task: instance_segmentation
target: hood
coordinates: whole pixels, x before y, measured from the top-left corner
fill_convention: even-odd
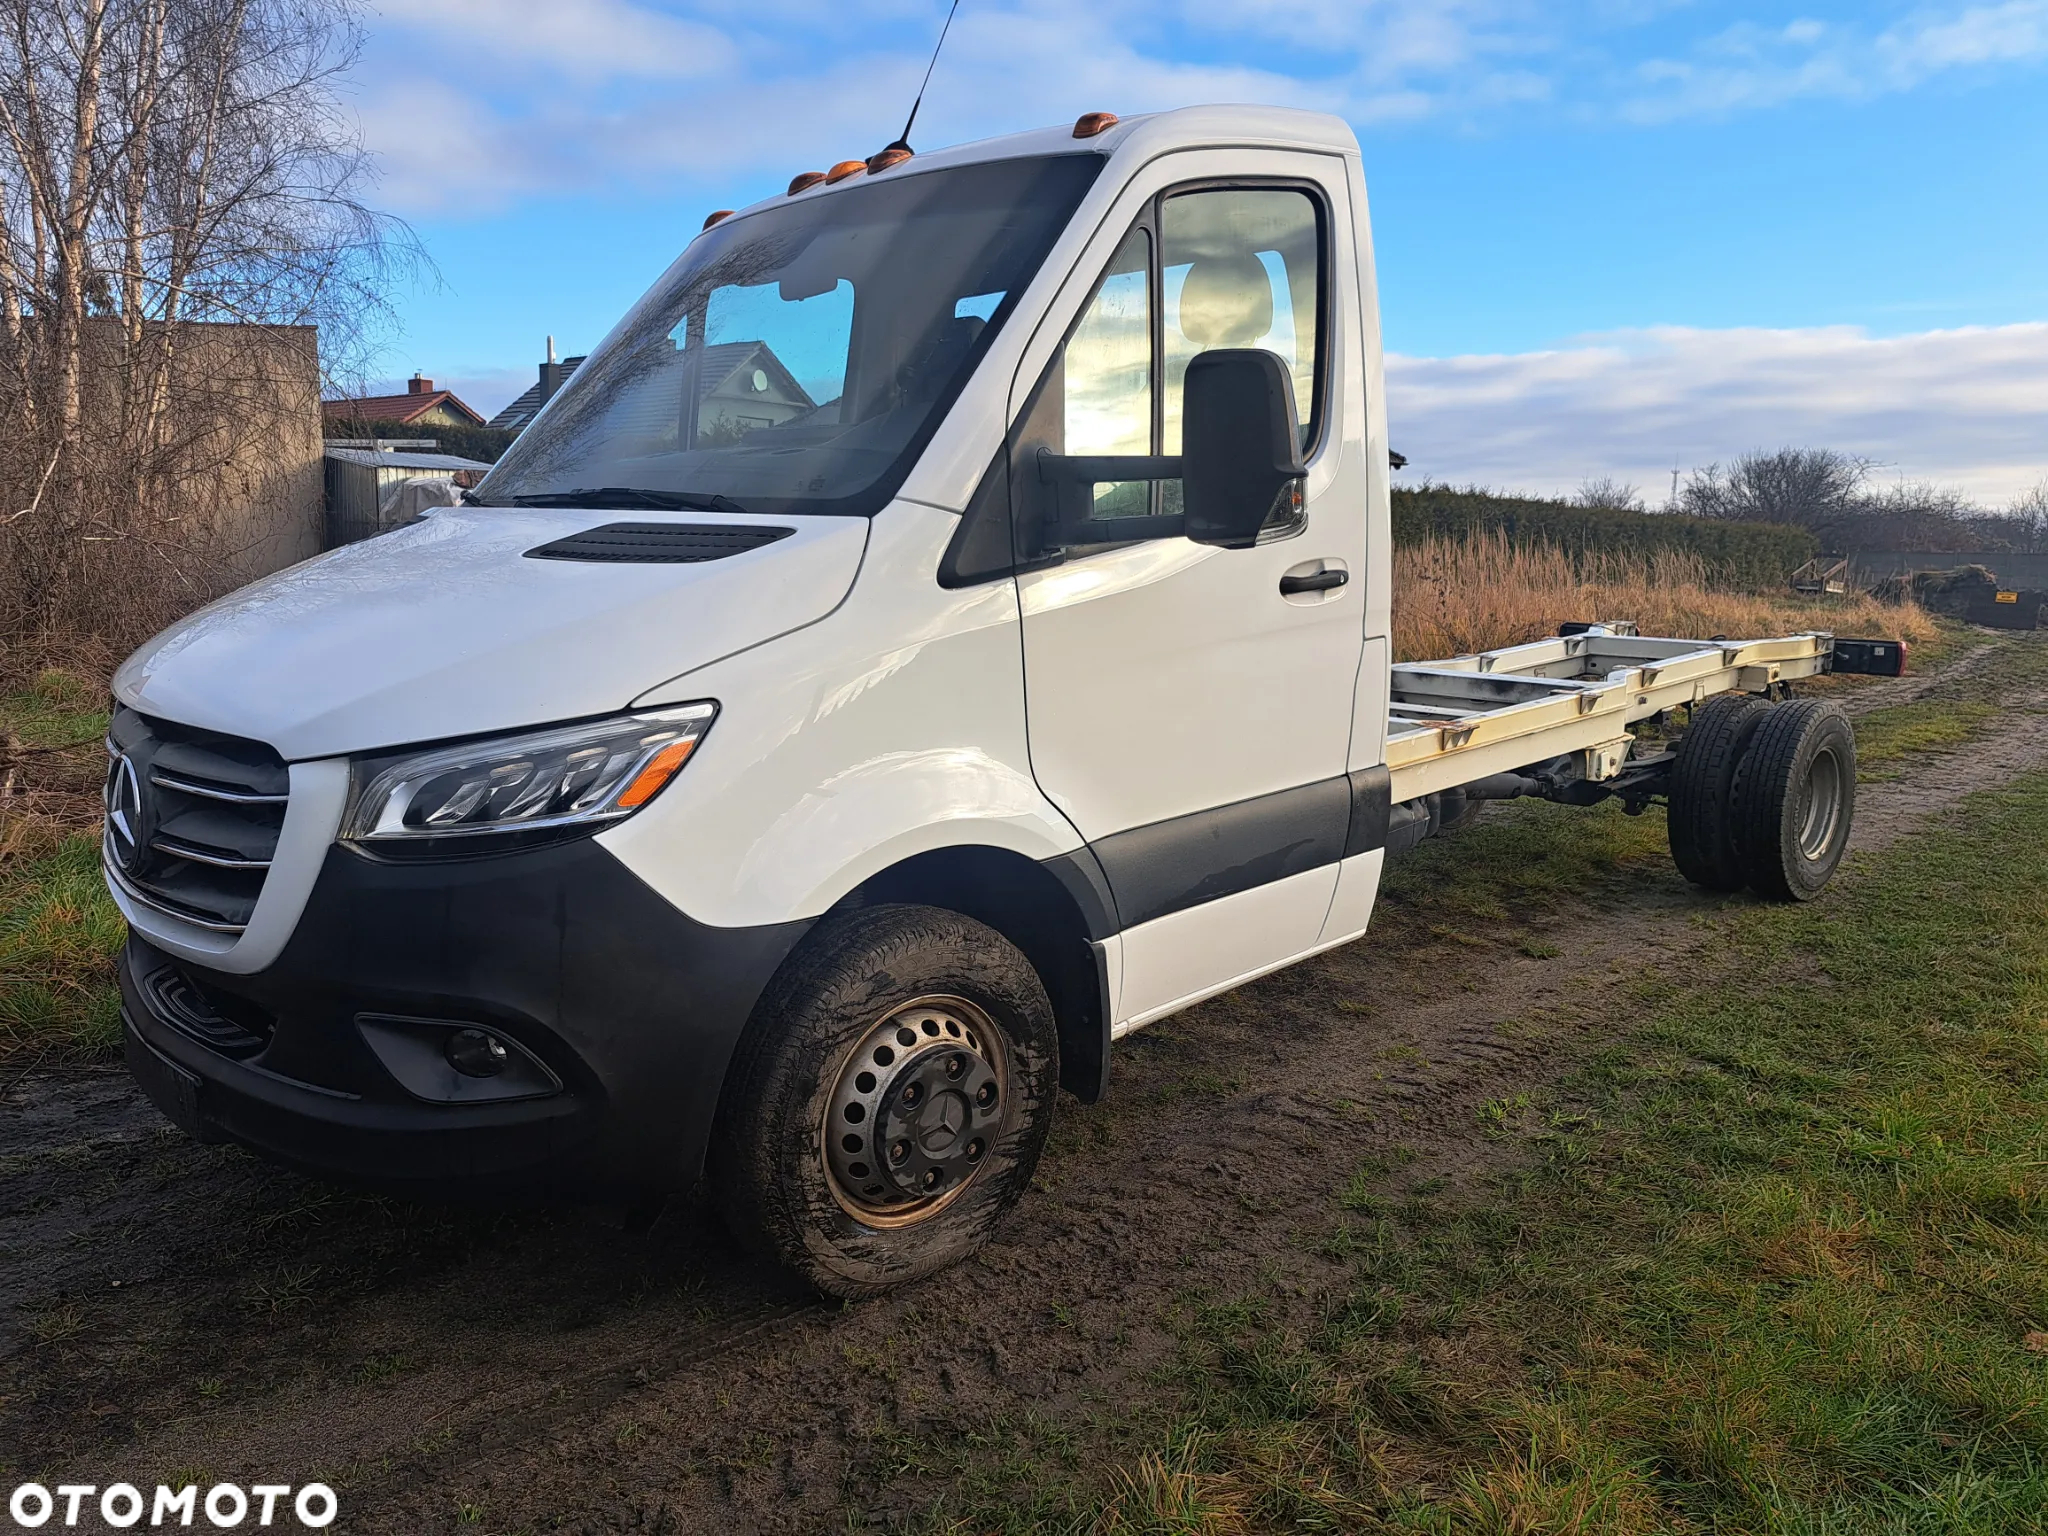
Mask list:
[[[267,742],[288,760],[303,760],[598,715],[621,709],[655,685],[823,618],[844,598],[859,568],[868,533],[864,517],[765,518],[691,513],[459,508],[295,566],[222,598],[159,635],[123,664],[113,681],[116,698],[145,714]],[[634,563],[527,557],[535,547],[614,522],[792,530],[770,544],[698,563]]]

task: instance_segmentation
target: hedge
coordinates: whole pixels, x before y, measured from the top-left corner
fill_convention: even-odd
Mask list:
[[[1781,586],[1797,568],[1818,553],[1818,540],[1809,531],[1790,525],[1723,521],[1676,514],[1585,507],[1562,501],[1428,486],[1395,489],[1392,494],[1393,533],[1397,544],[1415,544],[1429,537],[1462,538],[1475,531],[1503,531],[1511,542],[1549,545],[1579,556],[1588,553],[1644,555],[1667,550],[1684,551],[1702,558],[1718,581],[1751,589]]]

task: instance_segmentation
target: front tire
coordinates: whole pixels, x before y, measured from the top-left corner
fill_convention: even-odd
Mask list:
[[[1043,985],[1028,960],[994,930],[961,914],[929,907],[890,904],[827,917],[770,985],[739,1048],[729,1076],[712,1158],[713,1195],[739,1239],[831,1296],[862,1299],[923,1278],[976,1251],[1028,1186],[1049,1131],[1059,1078],[1057,1028]]]

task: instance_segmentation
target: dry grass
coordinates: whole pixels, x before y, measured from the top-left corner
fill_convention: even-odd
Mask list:
[[[1396,550],[1394,572],[1394,650],[1399,661],[1446,657],[1543,638],[1562,621],[1628,619],[1646,634],[1748,638],[1811,629],[1863,636],[1925,641],[1936,634],[1932,620],[1917,605],[1890,606],[1859,595],[1820,600],[1713,590],[1703,561],[1679,551],[1632,557],[1591,554],[1578,558],[1548,547],[1517,547],[1496,531],[1461,540],[1432,539]]]

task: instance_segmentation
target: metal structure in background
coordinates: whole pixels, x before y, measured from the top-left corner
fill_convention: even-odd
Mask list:
[[[1807,596],[1838,596],[1846,594],[1849,577],[1849,562],[1847,558],[1821,556],[1807,562],[1794,572],[1790,579],[1791,590]]]
[[[459,472],[488,472],[488,463],[436,452],[414,451],[415,440],[385,440],[374,447],[353,441],[328,441],[325,451],[326,514],[323,547],[328,549],[365,539],[413,520],[414,512],[399,493],[407,481],[424,480],[450,486]],[[416,440],[431,448],[437,446],[434,440]],[[394,443],[406,444],[402,449],[387,446]]]

